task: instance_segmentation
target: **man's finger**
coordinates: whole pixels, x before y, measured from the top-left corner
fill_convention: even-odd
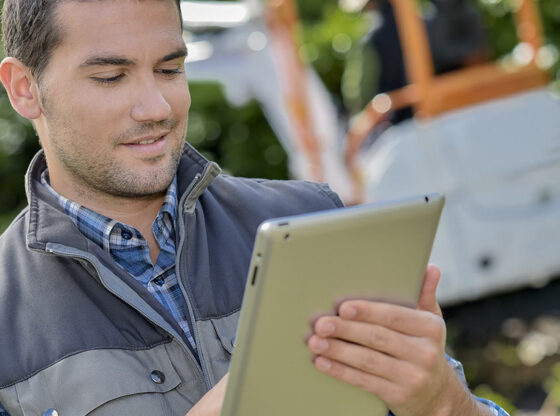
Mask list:
[[[424,362],[428,359],[423,352],[422,346],[423,338],[417,336],[404,334],[387,328],[383,326],[367,323],[344,320],[336,317],[331,317],[317,323],[316,334],[309,339],[308,343],[313,353],[320,354],[324,351],[319,350],[317,340],[324,340],[330,342],[335,339],[343,340],[347,343],[365,347],[371,350],[377,351],[386,355],[420,364]],[[439,338],[443,330],[441,323],[438,327],[434,327],[433,336]],[[334,325],[332,332],[328,333],[324,331],[330,325]],[[344,362],[344,359],[336,357],[330,357],[336,360]],[[352,365],[350,360],[347,364]]]
[[[331,376],[337,379],[345,382],[379,396],[386,401],[390,400],[399,390],[398,386],[384,378],[369,374],[362,371],[345,365],[336,361],[320,356],[315,360],[315,366],[318,370]]]
[[[431,312],[441,317],[442,315],[441,309],[437,301],[436,295],[437,289],[441,276],[441,272],[438,266],[430,264],[427,268],[425,273],[417,307],[420,310]]]
[[[373,349],[357,344],[347,342],[337,339],[324,339],[315,335],[309,339],[309,348],[313,354],[332,360],[361,371],[368,374],[376,376],[397,384],[403,380],[411,377],[411,373],[415,371],[415,365],[406,361]]]
[[[338,337],[334,330],[336,329],[335,325],[339,322],[337,318],[346,321],[362,322],[380,326],[411,336],[422,337],[440,330],[442,325],[441,318],[429,312],[392,304],[362,300],[351,300],[343,303],[339,309],[339,317],[332,317],[326,316],[319,319],[314,326],[314,331],[319,335],[325,337]],[[328,332],[330,327],[331,333]]]

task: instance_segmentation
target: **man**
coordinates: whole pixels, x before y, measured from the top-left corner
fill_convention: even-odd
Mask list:
[[[29,204],[0,239],[0,402],[6,415],[219,415],[254,233],[259,223],[267,218],[341,206],[339,199],[326,186],[307,183],[238,179],[221,175],[216,164],[207,161],[184,142],[190,98],[184,70],[185,45],[182,38],[179,3],[169,0],[5,0],[3,15],[4,39],[7,57],[0,66],[0,78],[16,111],[33,122],[43,149],[31,162],[26,179]],[[445,327],[434,297],[440,271],[428,267],[418,310],[362,301],[349,301],[340,306],[339,316],[318,319],[308,346],[317,357],[315,364],[320,371],[381,396],[396,415],[485,415],[506,414],[491,404],[472,398],[444,354]]]

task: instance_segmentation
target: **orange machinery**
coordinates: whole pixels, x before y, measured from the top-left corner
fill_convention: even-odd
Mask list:
[[[519,41],[532,49],[532,60],[524,66],[507,67],[497,62],[475,65],[441,75],[436,77],[426,29],[418,12],[417,0],[391,0],[399,32],[409,85],[397,90],[375,96],[362,112],[357,115],[347,134],[345,161],[352,177],[354,200],[358,203],[363,201],[363,183],[357,161],[357,155],[362,144],[372,130],[391,112],[406,107],[412,107],[416,118],[428,119],[448,111],[503,97],[545,85],[550,81],[546,71],[538,67],[536,61],[538,51],[543,45],[542,25],[538,11],[537,0],[520,0],[519,8],[515,12],[516,24]]]

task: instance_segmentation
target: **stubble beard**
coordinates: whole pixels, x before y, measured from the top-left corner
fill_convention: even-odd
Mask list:
[[[67,155],[58,155],[67,170],[84,185],[96,193],[112,197],[127,199],[151,199],[156,198],[164,194],[174,178],[184,147],[184,143],[180,148],[173,149],[169,162],[165,165],[156,170],[151,170],[147,173],[141,174],[131,169],[124,169],[116,160],[112,160],[108,163],[102,163],[98,164],[92,163],[88,165]],[[146,162],[157,163],[157,158],[152,161],[148,160]]]
[[[172,140],[171,136],[179,133],[181,141],[171,149],[169,161],[156,170],[149,169],[140,175],[135,169],[123,170],[117,159],[112,159],[109,167],[104,171],[93,166],[98,175],[97,181],[90,185],[93,189],[111,196],[123,198],[146,199],[157,197],[166,192],[176,173],[185,146],[186,126],[179,126],[178,121],[170,119],[154,123],[143,123],[114,139],[115,147],[120,146],[123,141],[162,130],[169,131],[167,140]],[[157,164],[164,156],[159,156],[152,159],[145,159],[141,162]],[[85,181],[86,177],[81,179]]]
[[[128,138],[138,137],[158,131],[168,131],[168,141],[175,134],[179,134],[181,139],[171,150],[168,162],[163,165],[160,160],[164,156],[142,160],[143,164],[161,164],[159,168],[139,170],[132,167],[123,167],[119,159],[108,155],[104,157],[94,151],[96,141],[92,140],[91,151],[77,147],[71,147],[72,138],[77,138],[80,133],[71,127],[70,123],[51,118],[49,130],[52,137],[50,141],[56,157],[62,166],[73,178],[77,189],[85,198],[97,196],[111,197],[122,199],[152,199],[157,198],[164,194],[174,178],[185,146],[186,124],[182,127],[177,120],[165,120],[158,122],[140,124],[112,139],[112,148],[115,149]],[[63,136],[66,140],[66,146],[57,139]]]

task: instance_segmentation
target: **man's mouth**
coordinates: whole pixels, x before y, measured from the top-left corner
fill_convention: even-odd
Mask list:
[[[169,149],[169,140],[168,142],[169,132],[162,135],[153,135],[135,138],[124,143],[122,143],[122,148],[126,148],[129,154],[135,155],[134,157],[142,159],[148,159],[159,158],[166,154]]]
[[[160,137],[154,139],[144,140],[140,141],[134,144],[146,145],[144,144],[151,144],[161,139],[164,136],[160,136]]]
[[[129,141],[130,142],[123,143],[123,144],[131,146],[140,145],[149,145],[159,141],[167,136],[168,132],[164,134],[155,136],[148,136]]]

